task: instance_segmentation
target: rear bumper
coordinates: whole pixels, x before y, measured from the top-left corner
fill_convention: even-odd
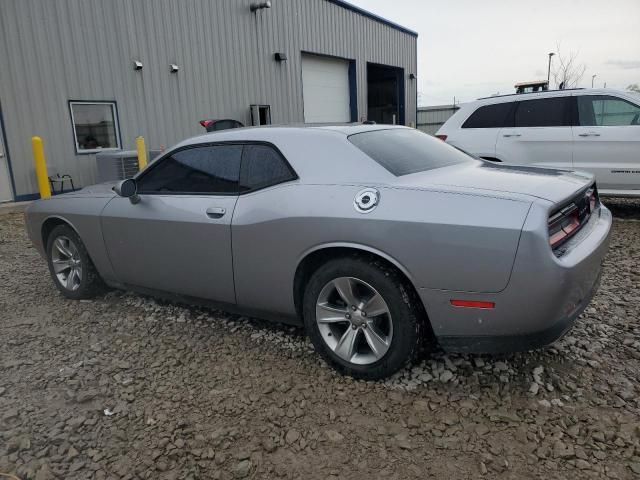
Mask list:
[[[575,312],[559,320],[550,326],[540,331],[518,335],[484,336],[445,336],[437,338],[440,345],[445,351],[464,353],[506,353],[521,352],[544,347],[550,345],[558,340],[571,330],[576,320],[588,305],[598,289],[600,281],[599,275],[591,291]]]
[[[462,352],[489,353],[523,351],[551,344],[565,334],[588,305],[598,289],[603,260],[608,249],[612,222],[611,213],[603,206],[575,236],[565,244],[567,248],[562,257],[557,258],[548,246],[548,234],[540,230],[540,222],[546,222],[546,216],[528,219],[525,225],[508,287],[498,293],[459,292],[423,289],[419,292],[424,303],[436,337],[445,350]],[[463,308],[451,306],[451,298],[495,302],[495,307],[491,309]]]

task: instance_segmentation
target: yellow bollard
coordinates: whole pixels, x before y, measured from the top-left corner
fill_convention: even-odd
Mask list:
[[[45,159],[42,139],[37,136],[32,136],[32,146],[35,169],[40,196],[42,199],[51,197],[51,192]]]
[[[136,144],[139,170],[143,170],[147,164],[147,153],[144,139],[141,135],[136,138]]]

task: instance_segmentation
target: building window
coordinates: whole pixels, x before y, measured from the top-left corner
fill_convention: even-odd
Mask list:
[[[77,154],[93,153],[105,150],[121,149],[116,103],[110,102],[70,101],[69,103],[76,150]]]
[[[256,126],[263,125],[267,125],[271,124],[271,118],[270,105],[250,105],[252,125]]]

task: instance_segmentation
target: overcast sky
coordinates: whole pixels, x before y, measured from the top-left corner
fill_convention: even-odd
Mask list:
[[[451,104],[455,95],[456,100],[466,101],[496,93],[514,93],[514,83],[547,78],[548,52],[556,51],[558,42],[563,53],[578,52],[578,60],[587,67],[580,86],[590,87],[592,74],[596,74],[595,86],[600,87],[606,82],[608,88],[624,88],[633,83],[640,83],[640,0],[400,0],[348,0],[358,6],[418,32],[418,88],[421,105]]]

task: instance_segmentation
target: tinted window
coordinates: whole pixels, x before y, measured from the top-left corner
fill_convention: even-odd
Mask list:
[[[476,162],[473,158],[461,151],[448,145],[444,142],[418,130],[402,128],[398,129],[378,130],[355,134],[348,137],[353,144],[395,176],[400,176],[466,162]]]
[[[510,114],[514,102],[508,102],[491,105],[486,105],[479,108],[466,120],[462,126],[462,128],[498,128],[512,126],[512,120]]]
[[[244,148],[240,181],[240,191],[253,190],[295,179],[295,176],[281,155],[273,148],[266,145],[246,145]]]
[[[579,125],[584,126],[618,126],[639,125],[640,113],[640,107],[629,102],[615,97],[600,95],[596,96],[578,96]]]
[[[184,193],[207,194],[222,194],[237,193],[242,151],[242,145],[219,145],[184,149],[171,154],[159,160],[157,164],[138,180],[138,193]]]
[[[531,100],[527,100],[519,102],[515,113],[515,127],[539,127],[566,126],[570,125],[569,113],[568,109],[569,97],[561,97],[559,98],[550,98]]]

